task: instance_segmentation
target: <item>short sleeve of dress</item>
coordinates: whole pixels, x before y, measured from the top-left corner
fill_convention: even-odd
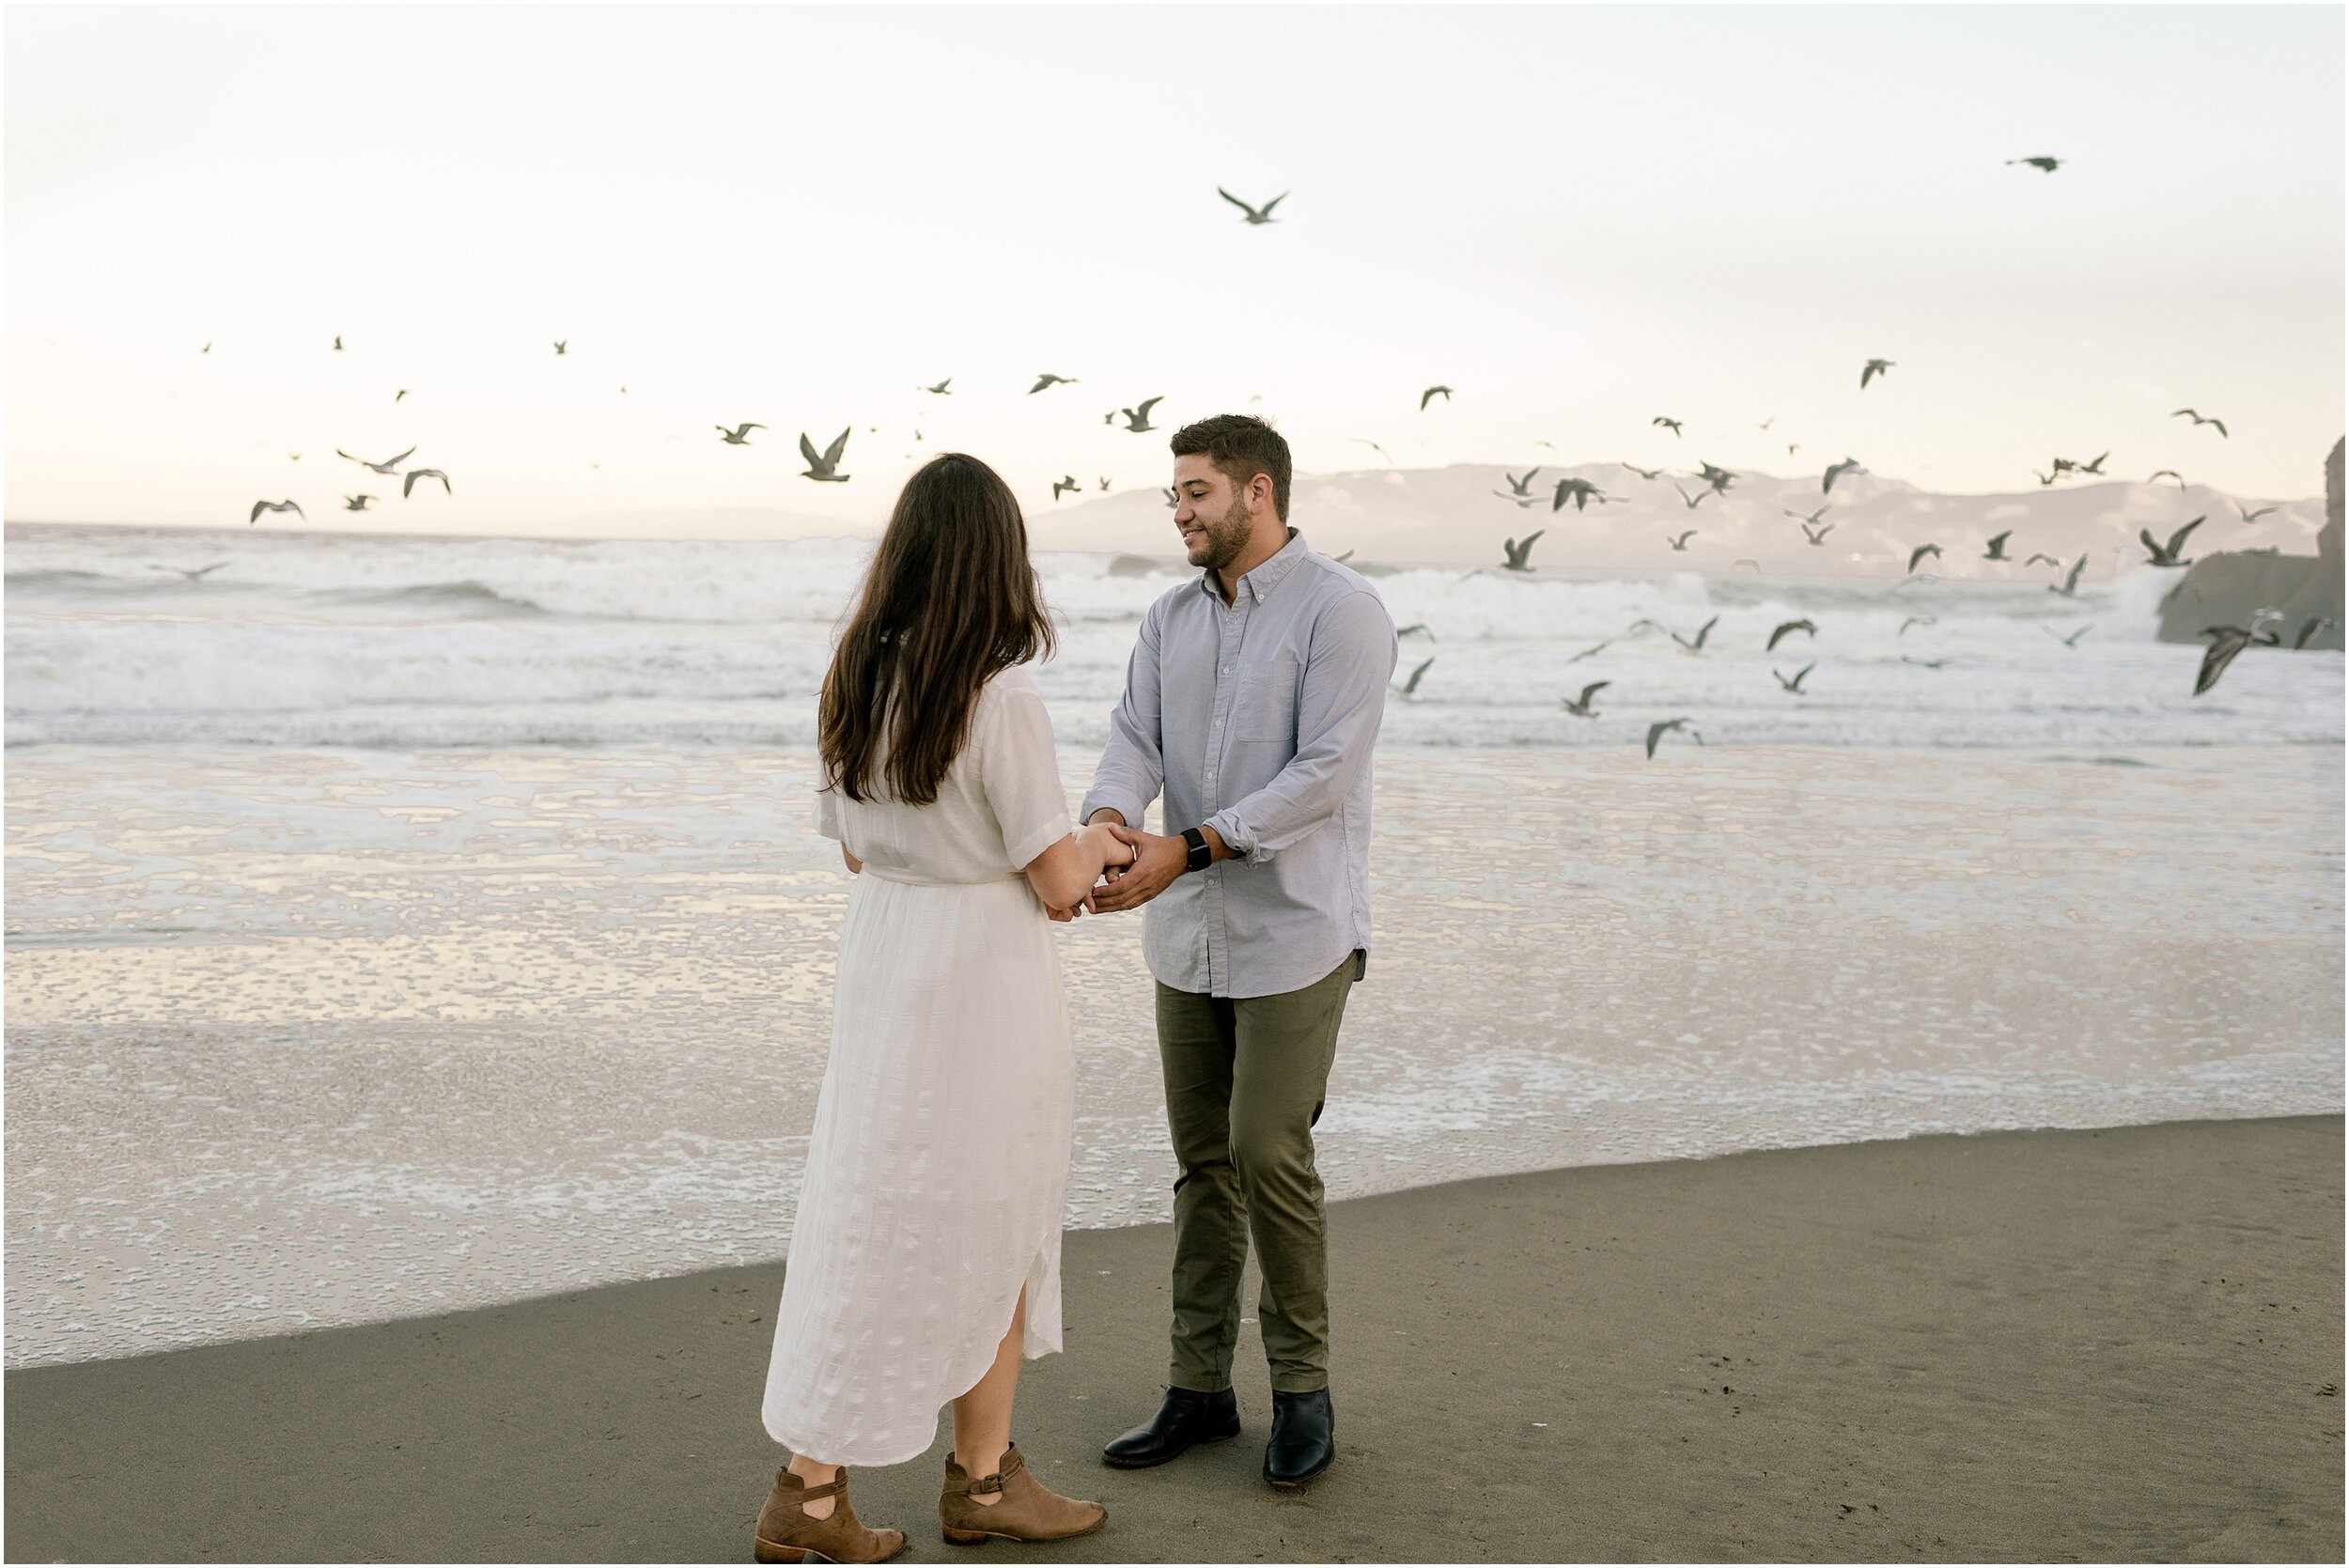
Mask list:
[[[817,832],[824,837],[845,841],[845,830],[843,825],[839,796],[827,780],[819,784],[815,793],[816,823]]]
[[[976,723],[981,786],[1000,829],[1007,856],[1014,869],[1022,869],[1071,830],[1066,799],[1060,780],[1050,719],[1043,701],[1023,671],[997,677]]]

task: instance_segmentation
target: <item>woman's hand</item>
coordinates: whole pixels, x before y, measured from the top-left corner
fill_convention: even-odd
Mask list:
[[[1104,868],[1128,866],[1134,862],[1136,852],[1133,846],[1113,835],[1107,825],[1087,828],[1088,834],[1098,834],[1098,847]]]

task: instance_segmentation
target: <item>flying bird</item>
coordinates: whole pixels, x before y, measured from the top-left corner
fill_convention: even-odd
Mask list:
[[[817,482],[847,482],[850,476],[837,472],[837,464],[841,462],[852,427],[846,427],[819,457],[805,432],[800,433],[799,443],[801,453],[810,466],[801,475]]]
[[[559,356],[568,354],[568,340],[553,340],[553,352]]]
[[[2205,520],[2205,513],[2174,531],[2166,544],[2155,541],[2148,530],[2140,529],[2139,539],[2149,552],[2149,564],[2157,567],[2177,567],[2188,565],[2179,554],[2186,537]]]
[[[256,501],[248,519],[249,525],[257,520],[262,511],[281,512],[289,510],[306,519],[298,503],[290,499],[277,502]]]
[[[1108,476],[1099,476],[1098,488],[1101,492],[1108,492],[1112,488],[1112,478]]]
[[[1815,666],[1815,661],[1801,667],[1791,678],[1781,674],[1773,667],[1771,672],[1778,680],[1783,690],[1795,694],[1802,694],[1801,682]]]
[[[2243,522],[2247,524],[2255,521],[2258,518],[2279,510],[2279,506],[2272,505],[2250,510],[2244,509],[2239,503],[2235,503]]]
[[[747,432],[752,429],[768,427],[754,422],[746,422],[730,429],[723,424],[713,427],[721,435],[724,443],[738,445],[748,444]]]
[[[1064,492],[1076,492],[1081,489],[1080,482],[1076,481],[1073,476],[1064,476],[1062,479],[1055,481],[1051,488],[1055,504]]]
[[[1760,562],[1748,558],[1741,558],[1733,562],[1733,570],[1739,567],[1752,567],[1758,574],[1761,570]]]
[[[1369,446],[1376,451],[1391,464],[1394,463],[1394,458],[1378,443],[1366,438],[1348,438],[1352,442]]]
[[[1847,457],[1845,460],[1827,467],[1822,479],[1822,493],[1829,492],[1835,481],[1843,474],[1861,472],[1861,465]]]
[[[2164,469],[2150,474],[2146,482],[2150,483],[2165,475],[2175,479],[2182,491],[2186,487],[2186,482],[2180,474],[2174,470]]]
[[[1664,471],[1660,469],[1652,471],[1641,469],[1626,461],[1619,464],[1645,480],[1653,481],[1661,476]]]
[[[1177,506],[1178,499],[1176,490],[1172,487],[1161,487],[1161,492],[1165,498],[1167,507],[1172,510]]]
[[[346,495],[345,505],[347,511],[361,512],[367,510],[370,503],[377,499],[374,495],[362,493],[357,495]]]
[[[1652,427],[1665,427],[1672,429],[1676,439],[1680,438],[1682,431],[1682,421],[1665,416],[1657,416],[1651,420]]]
[[[2059,636],[2051,630],[2042,628],[2046,634],[2063,644],[2068,648],[2076,649],[2078,639],[2093,627],[2093,622],[2082,624],[2068,635]]]
[[[2047,590],[2067,598],[2075,597],[2076,590],[2088,555],[2084,551],[2074,563],[2061,585],[2049,584]]]
[[[432,478],[438,479],[443,484],[444,493],[454,494],[447,475],[436,468],[412,469],[403,476],[402,495],[404,501],[411,495],[418,479]]]
[[[2104,471],[2102,465],[2110,454],[2108,450],[2096,458],[2086,464],[2073,465],[2083,474],[2102,474]]]
[[[396,392],[395,398],[396,403],[409,395],[409,389],[402,388]]]
[[[1697,476],[1706,482],[1714,493],[1724,493],[1735,477],[1732,472],[1714,465],[1708,461],[1701,460],[1701,470]]]
[[[1291,192],[1285,192],[1266,203],[1261,208],[1253,207],[1219,186],[1218,194],[1243,211],[1245,223],[1250,225],[1260,225],[1276,222],[1271,216],[1272,210]]]
[[[2229,433],[2222,421],[2217,418],[2203,416],[2191,408],[2183,408],[2172,411],[2171,417],[2186,416],[2190,418],[2196,426],[2206,424],[2214,426],[2224,439]]]
[[[1162,395],[1145,399],[1136,407],[1126,408],[1119,411],[1127,417],[1128,423],[1126,427],[1129,433],[1143,433],[1157,428],[1149,422],[1150,410],[1162,399]]]
[[[1419,409],[1423,411],[1434,396],[1442,395],[1448,403],[1452,397],[1452,389],[1444,385],[1435,385],[1427,388],[1423,391]]]
[[[205,346],[200,349],[200,353],[208,354],[211,351],[212,344],[209,340]]]
[[[1928,660],[1918,659],[1903,655],[1901,661],[1933,669],[1939,669],[1948,662],[1947,657],[1939,659]]]
[[[1672,550],[1676,551],[1685,551],[1687,548],[1687,540],[1696,535],[1698,531],[1690,529],[1684,531],[1676,536],[1669,535],[1665,536]]]
[[[1416,666],[1410,673],[1401,690],[1401,694],[1407,698],[1413,696],[1423,676],[1435,661],[1435,658],[1431,657]]]
[[[400,454],[378,463],[357,457],[339,448],[335,449],[338,456],[361,464],[378,474],[392,476],[397,476],[398,466],[418,448],[412,445]]]
[[[338,334],[334,339],[332,347],[333,351],[343,351],[343,345],[341,337]]]
[[[1872,358],[1865,361],[1859,381],[1860,390],[1864,390],[1872,378],[1885,373],[1896,363],[1881,358]]]
[[[1503,541],[1505,560],[1503,569],[1519,572],[1532,572],[1529,559],[1531,551],[1534,543],[1547,530],[1535,530],[1521,540],[1512,538]]]
[[[1608,646],[1615,640],[1610,638],[1569,657],[1566,662],[1570,664],[1594,656]]]
[[[951,376],[933,385],[926,386],[920,389],[931,394],[941,396],[950,396]]]
[[[1782,515],[1800,520],[1807,526],[1816,524],[1825,512],[1830,508],[1831,504],[1827,504],[1808,514],[1797,512],[1791,509],[1782,509]]]
[[[1552,512],[1562,509],[1568,500],[1572,500],[1578,511],[1583,510],[1588,502],[1595,499],[1603,505],[1611,500],[1593,482],[1579,478],[1569,477],[1558,480],[1552,498]]]
[[[2275,632],[2257,636],[2252,629],[2222,626],[2206,628],[2199,634],[2215,639],[2202,658],[2193,693],[2197,698],[2214,686],[2225,670],[2244,648],[2254,642],[2273,646],[2280,641]],[[2263,610],[2255,613],[2251,618],[2255,629],[2262,620],[2277,612]]]
[[[2295,651],[2303,650],[2313,635],[2326,627],[2337,624],[2331,616],[2318,615],[2305,620],[2292,645]]]
[[[2032,166],[2046,173],[2054,173],[2063,160],[2052,156],[2039,155],[2015,159],[2006,160],[2007,165],[2023,164]]]
[[[1928,552],[1938,559],[1942,552],[1938,544],[1927,542],[1915,547],[1908,556],[1906,570],[1912,574],[1916,571],[1919,561]]]
[[[1781,638],[1797,630],[1800,630],[1815,639],[1816,627],[1808,617],[1782,623],[1775,628],[1766,644],[1766,654],[1773,650]]]
[[[1396,635],[1398,639],[1414,634],[1422,634],[1426,636],[1432,641],[1437,640],[1436,635],[1425,623],[1413,623],[1398,629]]]
[[[2009,529],[1992,536],[1987,540],[1983,559],[1994,561],[2007,561],[2012,559],[2004,554],[2004,541],[2011,536],[2013,530]]]
[[[1825,524],[1814,530],[1809,523],[1803,523],[1802,527],[1809,544],[1814,546],[1823,546],[1826,535],[1839,525],[1832,523]]]
[[[1703,500],[1715,493],[1710,489],[1702,489],[1693,496],[1674,480],[1672,487],[1679,494],[1688,507],[1692,510],[1701,504]]]
[[[1521,476],[1510,474],[1504,468],[1502,475],[1509,488],[1508,494],[1514,497],[1536,501],[1530,489],[1532,478],[1541,471],[1538,466],[1528,471]],[[1499,495],[1504,492],[1492,492]]]
[[[1611,682],[1603,680],[1584,686],[1579,696],[1572,698],[1561,698],[1562,704],[1568,712],[1576,716],[1595,719],[1596,715],[1592,706],[1592,700],[1595,692],[1609,686]]]
[[[2062,565],[2060,558],[2042,552],[2033,552],[2024,563],[2027,567],[2043,563],[2057,566]]]
[[[1719,617],[1718,613],[1700,628],[1692,640],[1681,637],[1677,632],[1666,629],[1676,644],[1690,651],[1701,651],[1712,628],[1718,623]]]
[[[1937,617],[1927,615],[1919,616],[1913,615],[1906,618],[1896,632],[1896,637],[1902,635],[1913,625],[1921,625],[1929,626],[1937,624]]]
[[[1041,373],[1030,391],[1031,396],[1040,393],[1056,384],[1077,384],[1077,379],[1062,377],[1051,373]]]
[[[1654,722],[1648,729],[1645,742],[1647,758],[1652,761],[1659,739],[1665,733],[1682,729],[1691,722],[1687,716]],[[1702,736],[1694,731],[1689,731],[1702,744]]]

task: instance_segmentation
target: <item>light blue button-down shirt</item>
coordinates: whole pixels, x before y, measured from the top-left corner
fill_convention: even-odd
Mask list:
[[[1287,544],[1240,580],[1232,604],[1224,605],[1211,571],[1165,594],[1146,611],[1105,751],[1079,817],[1111,806],[1138,827],[1150,801],[1163,792],[1165,831],[1212,825],[1236,857],[1181,875],[1143,909],[1145,963],[1162,985],[1192,993],[1241,999],[1296,990],[1322,979],[1370,939],[1368,863],[1375,743],[1397,655],[1397,635],[1378,596],[1360,574],[1312,551],[1293,527]]]

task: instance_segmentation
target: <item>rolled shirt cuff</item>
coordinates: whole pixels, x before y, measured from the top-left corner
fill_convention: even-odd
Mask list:
[[[1228,809],[1210,817],[1203,826],[1212,826],[1227,846],[1249,864],[1260,864],[1269,861],[1273,855],[1258,844],[1253,834],[1244,827],[1233,810]]]
[[[1078,815],[1078,824],[1081,826],[1089,823],[1095,812],[1106,807],[1118,811],[1128,828],[1141,830],[1147,805],[1115,790],[1097,788],[1083,799]]]

